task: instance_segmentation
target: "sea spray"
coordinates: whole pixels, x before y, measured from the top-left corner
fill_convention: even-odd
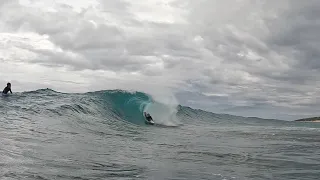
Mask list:
[[[154,103],[150,103],[145,107],[145,111],[151,114],[156,124],[160,124],[168,126],[176,126],[180,123],[179,122],[176,116],[177,110],[175,107],[169,106],[161,103],[155,102]]]
[[[178,107],[178,102],[176,98],[169,89],[163,89],[158,91],[149,92],[151,101],[148,102],[145,107],[144,111],[150,113],[154,120],[156,124],[159,124],[167,126],[178,126],[180,123],[177,117]]]

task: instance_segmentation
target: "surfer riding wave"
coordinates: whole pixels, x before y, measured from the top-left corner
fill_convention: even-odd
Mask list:
[[[149,113],[144,112],[144,115],[147,121],[152,124],[154,123],[153,120],[153,119]]]

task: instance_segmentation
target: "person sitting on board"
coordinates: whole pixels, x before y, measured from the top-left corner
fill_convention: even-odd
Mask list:
[[[12,95],[11,87],[11,83],[7,83],[7,85],[2,92],[4,94],[6,94],[10,91]]]
[[[145,112],[144,113],[144,114],[146,118],[149,122],[152,120],[153,120],[150,114]]]

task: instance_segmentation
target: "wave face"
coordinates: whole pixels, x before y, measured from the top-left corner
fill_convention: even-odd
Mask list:
[[[231,125],[232,124],[245,124],[250,125],[260,123],[287,123],[287,122],[276,120],[265,120],[258,118],[248,118],[223,114],[217,114],[205,111],[179,105],[161,103],[153,99],[152,96],[142,92],[132,92],[121,90],[108,90],[84,93],[62,93],[49,89],[38,89],[40,90],[18,93],[4,97],[0,104],[0,108],[5,108],[1,113],[10,112],[36,116],[48,116],[52,118],[73,118],[74,120],[86,118],[87,119],[91,118],[109,122],[120,121],[136,125],[145,125],[145,119],[143,113],[146,112],[150,113],[157,125],[168,126],[180,126],[184,123],[193,124],[206,124],[210,123]]]
[[[10,109],[23,110],[19,112],[35,114],[48,115],[52,117],[56,116],[72,117],[76,118],[80,117],[89,116],[96,118],[101,118],[107,121],[112,121],[119,120],[138,125],[145,125],[145,119],[143,113],[148,112],[152,115],[153,119],[160,125],[168,125],[176,126],[177,121],[176,114],[176,107],[157,102],[148,94],[141,92],[132,92],[120,90],[111,90],[74,94],[59,93],[50,89],[40,89],[40,90],[15,94],[8,97],[2,97],[10,103],[4,106],[6,108]]]
[[[110,110],[123,120],[136,124],[143,124],[144,120],[143,113],[147,104],[151,103],[151,98],[147,95],[143,93],[139,92],[129,93],[131,92],[121,91],[105,91],[100,95],[102,100],[110,109]]]
[[[172,104],[166,104],[155,100],[152,96],[142,92],[135,91],[131,92],[122,90],[108,90],[84,93],[62,93],[49,89],[40,89],[35,91],[16,93],[12,95],[1,97],[0,106],[2,110],[0,115],[8,116],[11,112],[13,116],[19,114],[23,117],[34,116],[56,118],[66,118],[75,120],[84,119],[82,120],[93,119],[111,123],[119,121],[135,125],[146,125],[143,113],[149,112],[158,126],[175,127],[185,124],[193,124],[197,125],[204,124],[234,125],[279,124],[289,124],[294,123],[279,120],[269,119],[268,120],[254,117],[244,117],[225,114],[218,114],[188,107]]]

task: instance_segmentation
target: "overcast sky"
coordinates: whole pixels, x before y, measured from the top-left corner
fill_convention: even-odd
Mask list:
[[[181,104],[214,112],[268,118],[290,119],[319,115],[320,99],[320,18],[320,1],[316,0],[258,0],[107,0],[0,0],[0,85],[11,81],[13,91],[26,91],[47,88],[65,92],[82,92],[107,89],[128,89],[144,91],[162,97],[174,93]]]

